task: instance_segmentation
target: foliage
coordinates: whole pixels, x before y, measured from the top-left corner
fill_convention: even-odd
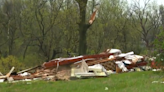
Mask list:
[[[154,41],[154,45],[155,49],[154,54],[158,55],[157,56],[157,61],[163,61],[164,59],[164,31],[162,30],[156,37],[156,39]]]
[[[139,2],[134,3],[130,6],[125,0],[83,0],[83,1],[87,2],[86,10],[86,14],[81,13],[86,16],[85,19],[80,19],[80,13],[79,6],[76,1],[81,1],[79,0],[2,0],[0,6],[0,53],[2,57],[6,57],[10,55],[13,55],[19,59],[23,63],[29,66],[43,62],[59,57],[67,57],[73,55],[78,55],[79,51],[78,51],[80,40],[87,40],[82,43],[86,43],[87,49],[87,54],[96,54],[101,52],[108,48],[116,48],[122,50],[122,52],[134,51],[137,54],[146,54],[155,49],[152,43],[158,33],[159,33],[163,14],[163,9],[158,7],[155,3],[147,2],[145,8],[140,7]],[[90,28],[84,31],[86,38],[82,34],[81,37],[78,30],[86,29],[78,24],[81,20],[82,24],[86,25],[94,9],[93,8],[97,1],[101,4],[94,22]],[[85,51],[80,50],[84,53]]]
[[[24,67],[22,63],[18,61],[19,60],[15,57],[10,55],[11,56],[9,56],[5,58],[1,57],[0,60],[0,72],[2,72],[4,74],[8,73],[12,67],[15,67],[14,71],[18,71],[22,69],[24,68],[22,67]]]

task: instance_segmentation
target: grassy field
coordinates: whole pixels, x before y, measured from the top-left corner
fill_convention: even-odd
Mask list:
[[[151,83],[154,81],[162,81],[164,78],[164,72],[156,72],[148,71],[146,72],[135,72],[118,74],[114,74],[109,76],[110,77],[83,79],[74,80],[68,81],[59,81],[55,82],[41,81],[25,82],[13,83],[0,83],[0,92],[163,92],[164,90],[164,83]]]

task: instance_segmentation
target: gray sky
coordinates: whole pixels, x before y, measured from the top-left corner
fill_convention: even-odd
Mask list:
[[[164,6],[164,0],[156,0],[158,4],[163,4]]]
[[[164,0],[150,0],[150,2],[153,2],[154,1],[159,5],[163,4],[164,6]],[[126,0],[130,3],[136,1],[136,2],[140,1],[141,5],[142,4],[144,0]],[[147,1],[149,0],[145,0]]]

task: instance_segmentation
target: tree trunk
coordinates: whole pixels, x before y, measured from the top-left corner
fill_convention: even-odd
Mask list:
[[[80,16],[79,29],[79,55],[83,55],[86,54],[87,48],[86,41],[86,37],[87,29],[88,29],[86,25],[85,18],[86,20],[86,10],[87,0],[77,0],[77,1],[79,5]]]
[[[86,39],[86,35],[87,29],[85,25],[81,26],[80,25],[79,34],[79,55],[81,55],[86,54],[87,46]]]
[[[86,14],[87,0],[76,0],[79,5],[80,16],[79,29],[79,55],[85,55],[87,50],[87,44],[86,37],[88,28],[92,25],[95,19],[96,13],[98,8],[93,12],[90,19],[88,23],[86,23]],[[94,0],[93,1],[94,3]]]

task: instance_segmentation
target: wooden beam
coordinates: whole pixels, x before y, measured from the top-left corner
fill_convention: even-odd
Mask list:
[[[92,65],[101,63],[109,61],[112,61],[116,59],[114,58],[110,58],[112,59],[107,58],[105,59],[103,59],[90,62],[86,63],[89,65]]]
[[[8,72],[5,76],[0,76],[0,79],[4,79],[8,78],[15,68],[16,67],[12,67],[10,71],[9,70],[9,74]]]
[[[9,77],[11,73],[12,73],[15,68],[16,67],[12,67],[10,71],[8,71],[10,72],[6,74],[6,77]]]
[[[40,66],[34,66],[36,67],[29,68],[18,72],[18,74],[29,71],[35,69],[39,67],[42,67]]]
[[[3,75],[0,71],[0,76],[4,76]]]

